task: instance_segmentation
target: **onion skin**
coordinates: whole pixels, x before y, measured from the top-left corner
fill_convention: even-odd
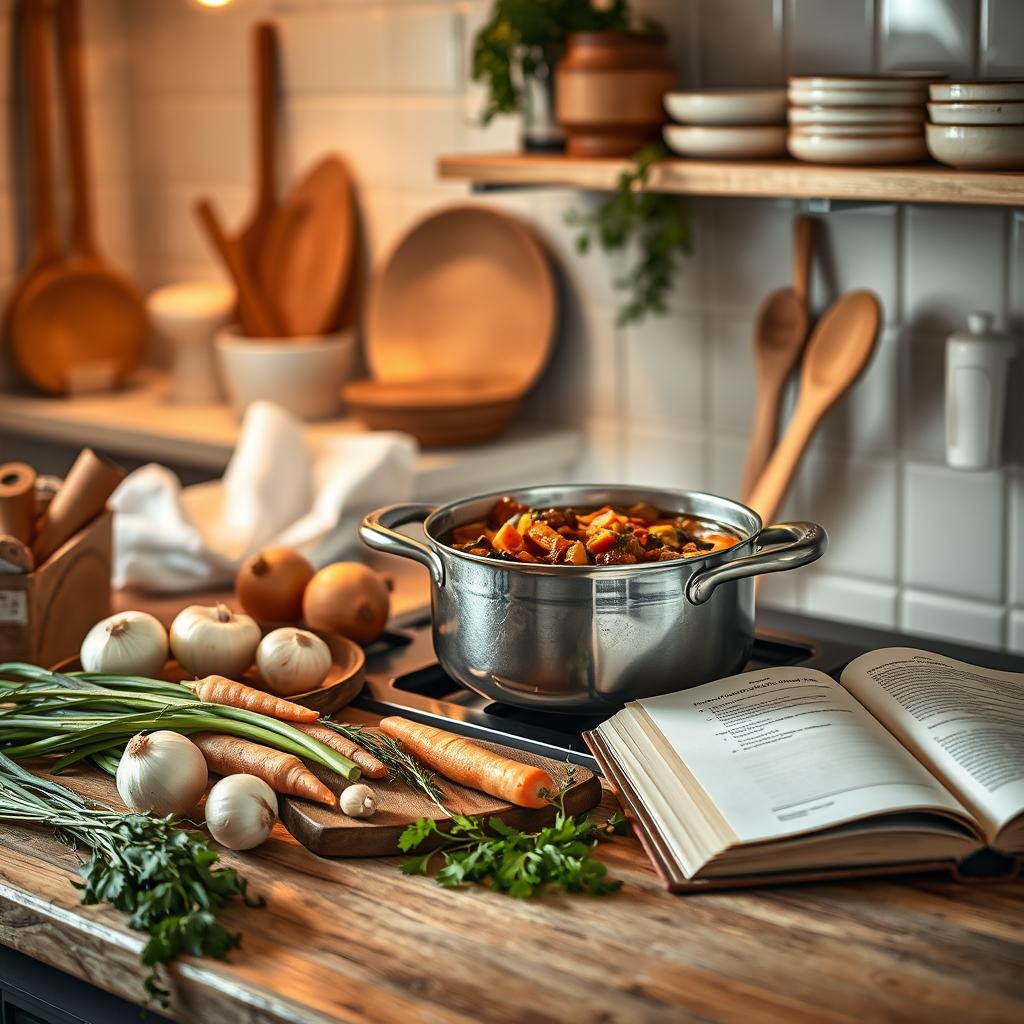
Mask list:
[[[116,782],[119,795],[128,807],[137,812],[150,812],[159,817],[169,815],[184,816],[197,804],[206,789],[208,772],[205,759],[199,748],[184,736],[169,730],[159,730],[148,734],[139,733],[129,741],[118,767]]]
[[[214,839],[222,845],[233,850],[248,850],[256,847],[268,838],[277,819],[278,805],[276,794],[266,782],[250,774],[239,774],[224,777],[213,786],[208,796],[205,811],[207,828]]]
[[[80,660],[84,671],[146,676],[150,677],[159,675],[168,659],[169,645],[167,631],[157,619],[148,613],[139,611],[124,611],[97,622],[89,631],[80,647]],[[134,634],[132,641],[118,640],[119,636],[129,637]]]
[[[303,601],[303,615],[309,628],[336,632],[364,646],[373,642],[384,631],[390,611],[390,596],[387,586],[379,575],[361,563],[332,563],[317,572],[306,588]]]
[[[235,596],[244,611],[258,621],[269,622],[298,621],[302,614],[303,594],[315,571],[309,561],[296,551],[287,547],[266,548],[248,558],[237,574],[235,585]]]
[[[320,687],[331,668],[332,658],[327,644],[319,637],[307,631],[291,627],[284,627],[273,631],[262,639],[256,653],[256,666],[265,688],[278,696],[290,697],[309,692]]]

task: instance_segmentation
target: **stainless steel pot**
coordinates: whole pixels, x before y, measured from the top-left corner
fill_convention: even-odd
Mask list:
[[[538,486],[511,492],[513,498],[531,507],[571,506],[582,509],[608,504],[626,506],[645,500],[660,510],[683,512],[712,519],[736,529],[745,539],[734,547],[702,558],[622,566],[556,566],[489,559],[456,550],[441,541],[455,526],[485,519],[502,491],[438,507],[415,504],[394,505],[364,518],[359,535],[370,548],[422,562],[432,573],[433,645],[442,668],[459,683],[499,702],[549,711],[577,713],[605,712],[628,700],[680,690],[736,672],[747,662],[753,638],[755,575],[794,568],[816,560],[827,548],[825,529],[813,523],[797,522],[763,527],[759,515],[739,503],[706,493],[609,486]],[[426,543],[396,531],[415,521],[422,522]]]

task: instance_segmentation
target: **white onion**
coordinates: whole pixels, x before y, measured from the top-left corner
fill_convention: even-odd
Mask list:
[[[181,816],[193,809],[203,794],[208,780],[207,764],[199,748],[183,735],[167,730],[159,730],[148,734],[136,734],[128,744],[121,758],[116,775],[117,790],[125,804],[134,811],[149,812],[161,817],[168,815]]]
[[[170,645],[175,658],[189,672],[201,677],[217,674],[232,678],[243,674],[252,664],[261,633],[259,627],[250,616],[232,612],[224,603],[211,607],[195,605],[187,607],[173,620],[170,633]]]
[[[84,671],[119,675],[156,676],[162,670],[168,657],[168,635],[162,624],[152,615],[139,611],[125,611],[101,620],[89,630],[80,648],[80,660]]]
[[[256,663],[261,677],[267,688],[279,695],[292,696],[310,691],[320,686],[331,667],[332,657],[327,645],[321,638],[310,632],[292,627],[284,627],[271,632],[264,637],[257,648]]]
[[[269,837],[277,817],[278,805],[275,793],[267,783],[253,775],[237,774],[220,779],[210,790],[205,807],[206,822],[212,838],[231,850],[247,850],[258,846]]]

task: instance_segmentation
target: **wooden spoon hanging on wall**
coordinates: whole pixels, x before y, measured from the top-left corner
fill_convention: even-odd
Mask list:
[[[120,384],[140,360],[150,330],[143,300],[135,286],[111,267],[99,253],[95,240],[90,203],[84,100],[84,79],[78,0],[58,0],[58,34],[65,127],[72,188],[71,251],[67,260],[50,263],[21,294],[11,320],[11,352],[26,375],[41,389],[57,394],[79,387],[101,389]],[[28,72],[40,78],[46,75],[46,38],[34,42],[33,56],[42,57],[42,66]],[[41,194],[47,183],[37,170],[36,190]],[[48,130],[48,115],[40,130]],[[44,222],[52,214],[44,211]]]
[[[819,322],[807,346],[801,371],[799,397],[786,431],[746,502],[766,523],[771,522],[807,445],[823,415],[855,381],[867,364],[876,344],[881,320],[881,308],[877,297],[869,291],[855,291],[843,295],[829,308]]]
[[[764,300],[756,316],[754,350],[757,380],[757,399],[740,494],[747,499],[769,460],[776,441],[779,413],[786,385],[804,348],[809,324],[809,278],[813,221],[808,217],[800,215],[794,223],[794,264],[793,287],[776,290]]]

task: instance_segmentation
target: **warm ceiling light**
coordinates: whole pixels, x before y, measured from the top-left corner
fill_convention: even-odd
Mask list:
[[[233,0],[189,0],[193,5],[201,8],[212,9],[222,8],[228,6]]]

